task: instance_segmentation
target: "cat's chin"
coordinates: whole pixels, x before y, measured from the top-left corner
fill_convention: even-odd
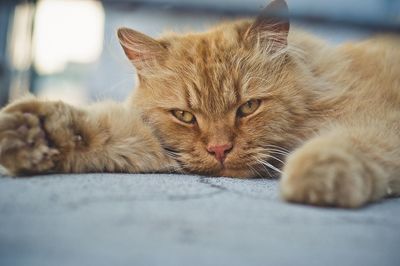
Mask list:
[[[225,168],[218,172],[219,173],[215,176],[227,177],[238,178],[254,178],[255,176],[249,171],[245,169],[241,170],[242,169],[233,169]]]

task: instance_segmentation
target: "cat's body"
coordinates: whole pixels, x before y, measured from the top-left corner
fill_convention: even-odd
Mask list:
[[[140,84],[124,105],[108,103],[80,109],[61,103],[42,102],[35,99],[22,100],[5,108],[0,116],[0,162],[13,174],[31,174],[46,172],[86,172],[90,171],[127,172],[172,171],[217,176],[246,177],[270,177],[283,169],[281,186],[282,196],[291,201],[321,205],[355,207],[387,196],[400,194],[400,63],[399,38],[392,36],[383,36],[363,42],[331,47],[314,37],[295,29],[287,36],[289,25],[287,21],[262,15],[255,21],[245,20],[223,24],[204,33],[181,35],[167,35],[157,40],[128,29],[120,29],[119,37],[126,53],[137,67]],[[272,2],[268,9],[285,8],[284,0]]]

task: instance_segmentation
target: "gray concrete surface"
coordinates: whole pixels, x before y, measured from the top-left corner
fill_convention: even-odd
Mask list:
[[[19,179],[0,177],[0,265],[58,266],[69,265],[132,265],[136,266],[163,265],[191,265],[336,265],[400,265],[400,199],[392,199],[357,210],[325,209],[284,203],[279,200],[276,180],[238,180],[226,178],[203,178],[195,176],[167,175],[88,174],[84,175],[58,175]]]

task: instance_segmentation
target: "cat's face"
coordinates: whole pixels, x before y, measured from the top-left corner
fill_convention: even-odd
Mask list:
[[[217,176],[248,177],[273,175],[290,147],[296,142],[297,133],[296,129],[300,128],[307,111],[306,96],[300,93],[295,66],[285,52],[287,31],[268,36],[266,40],[256,37],[250,36],[254,24],[249,21],[241,21],[234,23],[226,24],[202,34],[170,35],[157,41],[133,31],[126,29],[120,30],[119,35],[125,46],[125,52],[134,61],[139,73],[140,84],[135,93],[134,102],[142,111],[144,119],[151,125],[167,153],[177,160],[184,171]],[[276,38],[271,41],[271,36]]]

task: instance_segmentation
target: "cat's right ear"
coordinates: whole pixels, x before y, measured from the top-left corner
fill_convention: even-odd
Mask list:
[[[260,14],[252,24],[247,30],[245,34],[245,39],[252,41],[260,42],[265,44],[272,50],[278,50],[287,46],[287,39],[289,31],[290,26],[289,17],[289,12],[287,4],[285,0],[273,0],[264,8]]]
[[[134,64],[138,71],[139,71],[156,63],[163,59],[166,55],[167,51],[166,47],[156,40],[144,34],[134,30],[127,28],[119,28],[117,34],[121,45],[126,55],[130,61]]]

